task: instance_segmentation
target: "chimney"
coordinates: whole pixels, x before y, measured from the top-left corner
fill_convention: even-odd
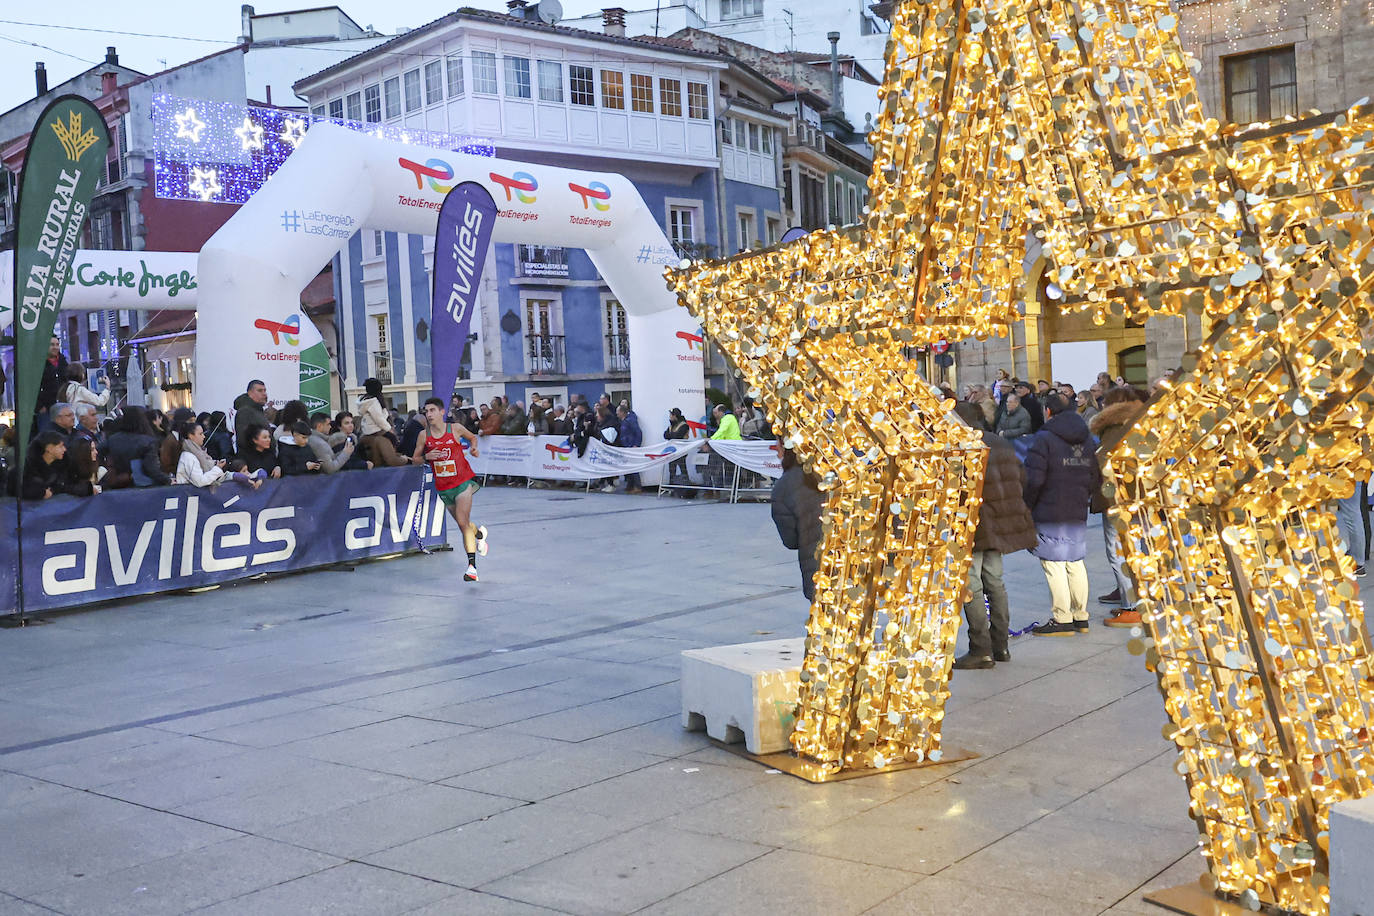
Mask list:
[[[101,90],[102,94],[107,96],[112,94],[118,89],[118,74],[114,72],[105,72],[101,73],[102,86]]]
[[[35,76],[36,96],[43,96],[48,90],[48,85],[46,69],[44,62],[37,62],[35,68]]]
[[[830,56],[831,84],[831,109],[838,114],[843,114],[843,88],[842,75],[840,71],[838,45],[841,36],[839,32],[834,31],[827,33],[827,38],[831,45]]]
[[[116,48],[115,46],[107,46],[105,58],[105,63],[112,66],[119,66],[119,59]]]
[[[245,45],[251,45],[253,40],[252,22],[252,18],[255,14],[255,10],[253,6],[248,4],[241,5],[241,29],[240,44]]]
[[[603,8],[603,30],[606,35],[617,37],[626,37],[626,24],[625,20],[626,12],[623,8]]]
[[[528,4],[527,0],[508,0],[507,5],[509,15],[518,18],[529,18],[527,11]]]

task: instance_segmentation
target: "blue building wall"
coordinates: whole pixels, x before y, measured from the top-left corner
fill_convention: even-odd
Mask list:
[[[734,254],[746,247],[752,247],[755,240],[767,241],[766,222],[769,213],[780,219],[782,211],[781,196],[777,188],[768,188],[737,181],[725,180],[725,208],[728,233],[728,250],[721,254]],[[739,222],[735,217],[737,207],[749,208],[755,211],[755,229],[756,239],[739,239]]]

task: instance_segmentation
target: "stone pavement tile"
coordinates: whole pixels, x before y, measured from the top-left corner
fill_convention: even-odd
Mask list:
[[[985,916],[996,913],[1024,916],[1097,916],[1101,908],[1088,904],[1079,904],[1018,890],[1007,890],[986,886],[980,882],[956,881],[937,875],[922,880],[866,911],[869,916]]]
[[[681,727],[680,701],[678,709],[674,714],[657,720],[590,739],[585,744],[596,747],[603,746],[618,747],[666,757],[675,757],[701,750],[713,746],[704,731],[692,732]]]
[[[168,737],[167,732],[145,727],[135,727],[70,741],[65,741],[23,751],[0,755],[0,769],[21,773],[31,773],[46,767],[115,754],[145,745],[166,741]]]
[[[237,837],[234,831],[171,814],[117,802],[118,808],[110,810],[110,800],[87,795],[87,801],[67,806],[59,817],[52,810],[42,817],[33,817],[19,828],[10,823],[0,823],[0,860],[6,864],[0,871],[0,891],[27,898],[34,893],[85,876],[97,876]]]
[[[1163,706],[1154,690],[1141,690],[1094,711],[1066,722],[1059,727],[1022,745],[1026,750],[1037,751],[1043,749],[1082,748],[1094,756],[1135,764],[1153,758],[1166,751],[1175,749],[1173,743],[1163,737],[1161,729],[1165,722]]]
[[[712,805],[727,817],[728,805],[713,804],[723,797],[755,783],[776,778],[762,773],[705,764],[684,765],[683,761],[667,761],[592,784],[551,798],[545,804],[562,808],[593,812],[613,818],[626,827],[664,818],[699,805]]]
[[[511,655],[489,656],[464,662],[399,673],[387,673],[414,663],[406,654],[391,668],[384,667],[353,683],[311,692],[305,696],[314,701],[329,703],[348,703],[416,688],[432,686],[463,678],[467,676],[518,664]]]
[[[1052,809],[1026,788],[975,783],[970,779],[967,784],[945,781],[931,785],[785,843],[791,849],[924,874],[934,874],[1048,814]]]
[[[46,815],[49,805],[60,807],[72,799],[84,798],[85,794],[72,789],[17,773],[0,770],[0,823],[11,817],[27,817],[35,814]],[[112,807],[118,804],[111,802]]]
[[[1029,745],[1021,745],[989,758],[976,761],[958,776],[962,784],[970,786],[994,785],[1020,791],[1047,809],[1057,809],[1091,792],[1130,771],[1131,765],[1118,760],[1096,757],[1091,746],[1051,745],[1042,743],[1032,750]]]
[[[294,756],[272,749],[241,749],[237,754],[187,765],[172,764],[150,767],[139,776],[102,786],[101,794],[158,809],[171,810],[201,801],[228,795],[251,795],[266,791],[287,781],[296,782],[344,768],[337,765]]]
[[[511,725],[512,729],[524,733],[573,742],[581,741],[645,724],[678,713],[681,707],[680,687],[674,682],[583,705],[560,712],[524,719]]]
[[[1055,813],[959,861],[941,874],[945,877],[964,884],[1024,891],[1061,900],[1109,908],[1196,846],[1196,833],[1124,824]]]
[[[255,721],[195,733],[201,737],[250,747],[263,748],[273,747],[306,738],[338,732],[390,718],[388,714],[337,705],[322,705],[311,708]]]
[[[584,745],[562,745],[547,751],[464,773],[444,781],[444,785],[457,786],[528,801],[540,801],[635,770],[665,762],[664,758],[617,748],[588,748]],[[693,766],[690,761],[682,766]]]
[[[106,754],[96,754],[67,762],[50,765],[32,771],[35,776],[64,785],[82,788],[96,788],[135,777],[151,768],[167,765],[186,765],[213,760],[241,753],[239,746],[200,738],[153,731],[161,740]]]
[[[219,903],[196,912],[208,916],[290,914],[294,916],[386,916],[405,913],[453,894],[454,888],[447,885],[355,862],[349,862]]]
[[[179,914],[340,864],[340,859],[257,837],[245,836],[110,873],[85,877],[36,894],[35,899],[69,916],[154,916]]]
[[[412,841],[381,852],[362,856],[363,860],[377,865],[473,889],[501,877],[598,842],[623,830],[621,823],[604,816],[541,804],[532,804],[501,812],[488,818]]]
[[[554,683],[426,710],[424,714],[435,719],[474,727],[489,728],[516,723],[550,713],[558,715],[587,701],[581,694],[565,687],[563,683]]]
[[[625,833],[486,884],[479,889],[531,903],[563,909],[576,914],[619,914],[638,910],[772,851],[768,847],[652,825]]]
[[[0,916],[49,916],[57,911],[0,892]]]
[[[868,785],[868,778],[815,785],[785,774],[778,774],[727,796],[685,811],[662,822],[665,826],[774,846],[800,841],[836,823],[891,801],[894,796],[879,787]]]
[[[949,748],[965,748],[987,756],[1016,746],[1052,731],[1077,717],[1071,709],[1047,704],[1026,702],[1016,691],[983,700],[951,711],[943,725],[943,745]]]
[[[261,832],[266,836],[345,858],[354,859],[477,820],[522,804],[515,799],[440,785],[420,785],[413,788],[383,796],[311,817],[266,828]]]
[[[1093,671],[1069,668],[1060,670],[1044,677],[1035,679],[1018,687],[1015,692],[1017,700],[1032,705],[1049,705],[1071,710],[1078,715],[1097,709],[1137,691],[1158,693],[1151,680],[1134,674]]]
[[[912,885],[919,878],[909,873],[785,850],[775,850],[672,896],[641,911],[646,916],[687,916],[733,908],[758,916],[773,914],[780,916],[841,916],[866,912],[875,904]]]
[[[1167,766],[1156,765],[1156,761],[1133,768],[1112,781],[1068,805],[1064,810],[1065,814],[1094,818],[1100,820],[1167,828],[1187,829],[1195,827],[1189,816],[1189,796],[1184,778],[1171,769],[1175,754],[1167,752],[1157,759],[1166,762]]]
[[[472,730],[466,727],[417,717],[401,716],[320,736],[295,741],[282,746],[281,750],[293,754],[337,763],[352,764],[381,752],[402,750],[457,736]]]
[[[455,895],[436,901],[418,909],[407,912],[406,916],[464,916],[468,914],[487,916],[551,916],[565,911],[550,909],[472,890],[461,890]]]
[[[310,697],[282,697],[273,699],[247,703],[231,708],[158,723],[152,727],[165,731],[186,735],[199,734],[218,729],[318,707],[322,703]],[[188,710],[194,708],[188,704],[182,708]]]
[[[270,827],[319,815],[418,786],[414,780],[370,770],[344,766],[333,766],[298,779],[285,767],[269,781],[253,790],[201,800],[173,809],[180,814],[250,833],[260,833]]]
[[[350,706],[397,713],[431,712],[492,697],[502,696],[562,681],[573,675],[564,666],[551,663],[535,664],[515,664],[428,685],[352,700]]]
[[[399,775],[428,782],[435,782],[495,764],[537,754],[555,748],[559,743],[550,739],[499,730],[478,730],[404,749],[394,749],[361,757],[354,765],[372,770]]]

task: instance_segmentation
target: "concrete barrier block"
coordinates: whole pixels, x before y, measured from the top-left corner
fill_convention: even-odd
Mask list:
[[[690,730],[706,730],[711,737],[727,743],[743,741],[750,753],[759,755],[787,751],[799,692],[799,675],[804,654],[803,638],[794,638],[690,650],[682,652],[682,692],[683,728]]]
[[[1331,916],[1374,916],[1374,795],[1360,799],[1344,802],[1334,806],[1330,814],[1329,854],[1330,870]]]

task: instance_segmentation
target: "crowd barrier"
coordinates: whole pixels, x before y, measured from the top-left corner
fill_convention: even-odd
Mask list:
[[[479,439],[477,456],[468,458],[474,472],[484,479],[491,475],[524,478],[528,481],[561,481],[588,484],[629,474],[639,474],[664,490],[702,490],[727,494],[733,503],[740,495],[765,494],[771,489],[771,480],[782,475],[779,447],[773,440],[711,440],[709,450],[705,439],[671,440],[640,448],[621,448],[592,439],[582,456],[565,436],[484,436]]]
[[[179,486],[111,491],[89,498],[59,497],[22,506],[24,613],[61,609],[114,599],[205,586],[263,574],[296,571],[371,557],[438,547],[447,543],[445,516],[427,468],[406,467],[270,480],[257,489],[230,481],[210,489]],[[0,501],[0,556],[13,559],[0,563],[0,615],[17,611],[18,559],[15,500]]]

